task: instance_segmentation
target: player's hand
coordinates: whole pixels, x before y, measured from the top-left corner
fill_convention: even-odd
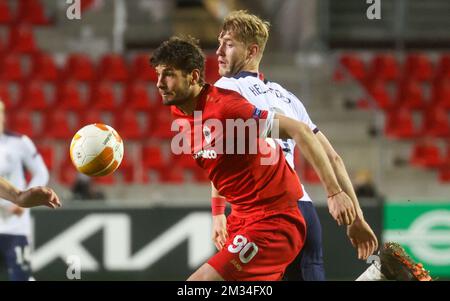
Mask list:
[[[62,207],[59,199],[55,192],[51,189],[47,187],[34,187],[27,190],[20,192],[17,199],[16,204],[17,205],[24,208],[28,208],[38,206],[46,206],[52,208]]]
[[[223,248],[228,238],[228,235],[226,227],[227,222],[225,214],[221,214],[219,215],[215,215],[214,214],[213,219],[212,240],[214,244],[219,251]]]
[[[354,223],[347,227],[347,234],[353,246],[357,249],[358,255],[358,259],[365,260],[378,249],[378,241],[376,236],[371,228],[367,222],[363,219],[357,218]]]
[[[13,205],[11,205],[8,209],[9,213],[13,214],[14,215],[20,216],[24,213],[25,209],[21,207]]]
[[[343,191],[340,192],[334,195],[335,196],[328,197],[328,204],[329,212],[339,225],[350,225],[354,222],[356,215],[355,207],[352,201],[348,195]]]

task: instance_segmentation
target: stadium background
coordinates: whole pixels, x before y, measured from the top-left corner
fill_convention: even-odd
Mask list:
[[[150,52],[163,40],[174,34],[190,34],[198,38],[207,54],[207,80],[213,82],[218,77],[214,53],[221,17],[234,8],[245,8],[272,22],[271,35],[262,64],[262,70],[267,78],[282,84],[302,99],[313,120],[326,135],[343,158],[359,194],[367,218],[381,240],[391,239],[400,242],[414,258],[424,263],[440,279],[450,278],[450,130],[448,114],[450,109],[450,2],[445,0],[382,0],[378,1],[352,0],[340,1],[334,0],[177,0],[88,0],[74,1],[50,0],[0,0],[0,96],[7,106],[8,128],[29,135],[37,145],[51,172],[51,185],[61,196],[65,208],[55,211],[33,208],[34,250],[32,257],[37,280],[67,280],[68,261],[81,266],[81,280],[182,280],[215,251],[210,241],[209,186],[204,176],[189,157],[174,156],[170,152],[170,116],[167,108],[162,107],[155,89],[155,74],[148,64]],[[70,162],[68,148],[72,136],[83,124],[100,121],[114,126],[125,140],[125,158],[119,170],[112,176],[89,181],[76,173]],[[327,275],[330,280],[350,280],[355,278],[369,265],[358,260],[345,235],[345,229],[339,229],[327,213],[326,196],[312,168],[297,155],[297,171],[318,208],[323,226]],[[75,181],[89,190],[73,192]],[[81,4],[81,18],[77,19],[77,3]]]

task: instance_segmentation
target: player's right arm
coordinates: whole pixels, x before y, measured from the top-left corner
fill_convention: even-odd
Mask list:
[[[211,238],[214,244],[218,250],[221,250],[224,246],[228,237],[226,226],[227,220],[224,211],[224,207],[225,202],[225,198],[221,196],[215,186],[211,182],[211,187],[212,213],[213,223],[212,234]],[[221,200],[220,204],[215,203],[217,200]]]
[[[19,190],[5,179],[0,177],[0,197],[10,201],[18,206],[26,208],[38,206],[46,206],[52,208],[60,207],[61,205],[58,197],[55,192],[51,189],[47,187],[36,187],[28,189],[24,191]]]
[[[272,134],[278,133],[278,137],[271,137],[275,138],[294,139],[302,153],[318,174],[324,187],[327,192],[329,209],[330,213],[339,225],[349,225],[354,222],[356,214],[354,205],[351,199],[343,190],[337,180],[330,162],[324,150],[308,125],[280,114],[275,114],[274,119],[274,126],[278,125],[278,132],[272,128]]]

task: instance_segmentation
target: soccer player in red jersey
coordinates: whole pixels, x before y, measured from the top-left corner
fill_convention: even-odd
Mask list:
[[[344,200],[345,208],[339,216],[340,223],[347,224],[354,220],[356,213],[352,201],[342,190],[337,181],[325,153],[318,143],[309,127],[305,124],[282,115],[258,109],[236,92],[214,87],[204,83],[204,55],[194,41],[189,39],[172,38],[162,43],[154,52],[150,62],[158,74],[157,87],[165,105],[170,105],[175,121],[172,128],[182,129],[172,141],[172,151],[180,154],[180,149],[191,153],[199,166],[206,170],[209,178],[216,189],[232,205],[232,214],[228,217],[227,230],[229,237],[224,247],[190,276],[188,280],[280,280],[287,266],[296,256],[301,249],[305,238],[305,222],[297,206],[297,200],[304,194],[295,171],[285,162],[280,146],[274,143],[270,144],[265,138],[269,136],[294,139],[309,162],[313,165],[320,177],[330,198],[338,197]]]

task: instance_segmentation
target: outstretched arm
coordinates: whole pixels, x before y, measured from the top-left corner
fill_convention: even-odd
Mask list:
[[[358,259],[366,259],[378,249],[378,241],[373,231],[367,222],[365,221],[363,213],[349,176],[346,169],[344,162],[323,133],[317,132],[316,136],[326,153],[330,161],[335,174],[338,181],[343,190],[344,190],[351,199],[356,209],[356,218],[354,223],[348,227],[347,234],[352,244],[358,251]]]
[[[6,180],[0,177],[0,197],[10,201],[18,206],[26,208],[38,206],[46,206],[52,208],[60,207],[61,205],[58,197],[55,192],[51,189],[47,187],[35,187],[28,189],[24,191],[19,190]]]
[[[306,124],[280,114],[275,114],[274,119],[274,126],[272,130],[272,138],[294,139],[304,156],[313,167],[319,176],[324,187],[328,195],[328,203],[330,213],[340,226],[343,224],[348,225],[352,224],[356,215],[355,208],[351,199],[341,187],[337,180],[330,162],[323,148],[311,130]],[[273,137],[278,132],[278,137]]]

